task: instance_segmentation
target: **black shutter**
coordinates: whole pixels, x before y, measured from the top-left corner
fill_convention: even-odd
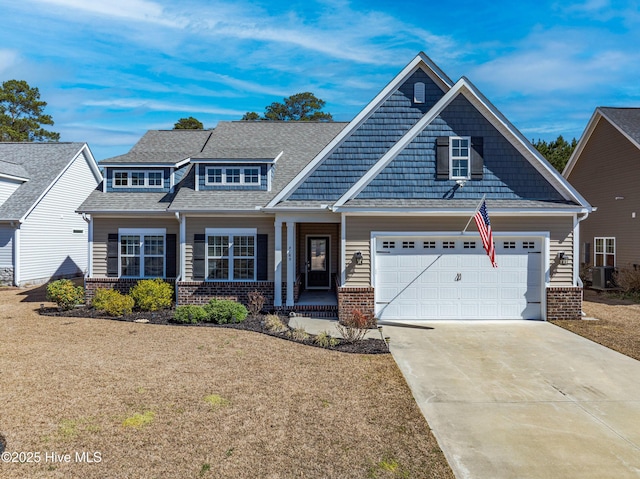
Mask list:
[[[268,277],[268,234],[257,234],[257,266],[256,277],[258,281],[267,281]]]
[[[192,275],[194,280],[205,280],[205,241],[206,239],[204,234],[194,234],[193,257],[192,261],[193,267]]]
[[[108,234],[107,249],[107,277],[118,277],[118,258],[119,236],[116,232],[115,234]]]
[[[471,137],[471,179],[483,179],[483,137]]]
[[[166,234],[166,248],[165,252],[166,268],[166,278],[175,278],[177,273],[176,264],[177,255],[176,246],[176,234]]]
[[[436,137],[436,179],[449,179],[449,137]]]

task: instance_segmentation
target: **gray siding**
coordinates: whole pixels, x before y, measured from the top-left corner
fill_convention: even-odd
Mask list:
[[[11,180],[4,178],[0,178],[0,205],[4,203],[23,182],[19,181]]]
[[[616,266],[627,267],[634,264],[640,264],[640,160],[640,150],[625,137],[605,119],[600,119],[568,178],[570,182],[597,210],[580,223],[580,262],[584,261],[584,243],[590,243],[590,253],[587,263],[594,264],[594,237],[616,237]],[[616,197],[624,198],[616,201]]]
[[[443,95],[442,91],[422,70],[418,70],[397,90],[355,131],[325,160],[289,198],[291,200],[306,200],[335,201],[343,194],[416,123]],[[422,104],[413,104],[413,85],[417,82],[424,82],[426,89],[426,101]]]
[[[427,232],[460,232],[469,218],[463,217],[451,217],[447,218],[437,217],[355,217],[349,216],[346,220],[346,247],[347,269],[346,286],[355,287],[370,287],[371,269],[371,260],[370,243],[372,231],[382,231],[399,232],[404,231]],[[550,264],[551,284],[558,286],[571,286],[573,277],[571,263],[573,247],[573,219],[569,217],[546,217],[534,218],[530,217],[510,218],[497,216],[491,218],[493,231],[523,232],[528,231],[550,233]],[[558,251],[564,251],[569,259],[569,265],[558,265],[555,260]],[[359,266],[347,259],[354,257],[355,251],[361,251],[363,255],[363,263]],[[469,231],[474,231],[476,227],[472,224]]]
[[[413,199],[438,199],[451,197],[456,199],[479,198],[486,194],[487,199],[518,199],[563,201],[562,196],[535,169],[489,122],[466,98],[460,95],[439,116],[356,197],[360,199],[392,198]],[[455,189],[456,184],[455,180],[436,180],[436,138],[441,136],[467,136],[483,138],[483,153],[484,163],[482,179],[468,181],[463,188]]]

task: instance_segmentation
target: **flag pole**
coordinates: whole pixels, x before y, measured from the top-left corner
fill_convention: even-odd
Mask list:
[[[485,193],[479,203],[475,209],[475,210],[469,219],[466,225],[462,231],[461,234],[465,234],[464,233],[480,208],[482,204],[485,201],[486,195]]]

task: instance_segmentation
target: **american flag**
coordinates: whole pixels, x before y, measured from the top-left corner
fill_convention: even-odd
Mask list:
[[[495,252],[490,221],[486,206],[486,202],[483,200],[480,207],[474,217],[484,248],[491,261],[493,267],[496,268],[497,264],[495,260]]]

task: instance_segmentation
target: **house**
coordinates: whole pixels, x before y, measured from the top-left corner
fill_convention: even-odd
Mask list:
[[[178,304],[203,303],[212,297],[230,297],[246,302],[246,293],[257,289],[265,295],[267,307],[285,311],[336,314],[345,319],[358,310],[384,320],[455,319],[543,319],[580,317],[582,295],[575,258],[579,223],[592,208],[561,175],[554,170],[504,116],[465,77],[453,83],[425,54],[419,53],[350,123],[245,121],[220,123],[211,131],[148,131],[129,153],[104,161],[105,181],[78,210],[88,216],[91,259],[86,283],[89,297],[98,286],[127,289],[140,278],[159,276],[175,282]],[[491,267],[474,224],[464,229],[484,196],[491,218],[498,268]]]
[[[638,185],[640,175],[640,108],[620,108],[598,107],[593,114],[562,175],[583,194],[587,200],[597,208],[581,225],[581,240],[579,244],[579,261],[585,266],[635,268],[640,264],[638,245],[640,241],[640,191]]]
[[[28,284],[39,284],[54,278],[80,276],[86,271],[88,262],[87,246],[88,224],[75,210],[103,179],[89,148],[86,143],[0,143],[0,283],[20,286]]]

